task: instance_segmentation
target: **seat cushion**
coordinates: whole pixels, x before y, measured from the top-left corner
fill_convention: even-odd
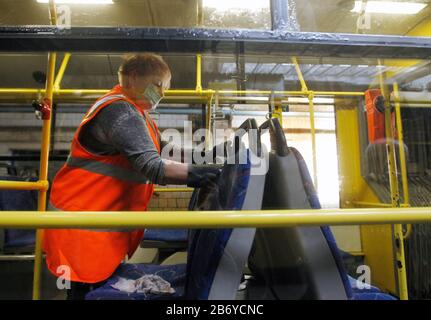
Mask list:
[[[184,294],[184,290],[186,275],[186,264],[170,265],[158,265],[136,264],[121,264],[114,273],[107,281],[104,285],[90,292],[86,296],[86,300],[155,300],[180,299]],[[157,294],[135,293],[130,293],[121,291],[114,288],[110,285],[117,283],[120,278],[135,280],[143,276],[150,274],[157,275],[170,283],[175,290],[175,294]]]
[[[397,300],[396,298],[388,294],[376,292],[370,292],[368,293],[354,293],[352,300]]]

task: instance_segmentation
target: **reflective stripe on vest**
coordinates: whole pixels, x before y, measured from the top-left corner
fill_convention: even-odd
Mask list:
[[[120,167],[110,164],[102,162],[96,160],[80,158],[69,155],[67,159],[66,164],[71,167],[75,167],[80,168],[93,173],[100,174],[106,176],[112,177],[123,181],[135,183],[148,184],[150,183],[147,178],[141,175],[137,171]]]
[[[143,112],[143,116],[146,121],[151,127],[156,137],[160,144],[160,138],[158,130],[156,130],[155,125],[151,117],[147,112]]]
[[[97,109],[100,106],[111,100],[119,99],[123,99],[127,98],[125,96],[120,94],[121,95],[109,95],[95,102],[93,106],[90,108],[85,117],[84,120],[90,117]]]
[[[75,228],[75,230],[81,230],[97,232],[132,232],[136,230],[136,229],[117,228],[105,229],[99,229],[101,228],[95,229],[91,229]],[[48,211],[64,211],[60,209],[59,209],[54,206],[53,206],[51,202],[49,202],[47,206]]]
[[[92,115],[97,109],[97,108],[111,100],[123,99],[127,102],[127,98],[124,95],[120,94],[116,95],[109,95],[95,102],[94,104],[89,110],[83,120],[83,121],[92,116]],[[158,129],[157,131],[155,127],[152,119],[149,114],[146,113],[148,112],[143,112],[142,115],[145,120],[151,127],[155,135],[158,140],[160,139]]]

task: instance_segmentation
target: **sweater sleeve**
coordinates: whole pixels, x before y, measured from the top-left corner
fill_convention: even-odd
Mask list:
[[[89,150],[100,154],[109,154],[122,153],[132,164],[134,169],[146,177],[151,183],[160,184],[164,184],[164,164],[153,142],[147,127],[145,120],[142,116],[135,108],[125,101],[117,101],[102,109],[88,125],[81,130],[80,140]]]

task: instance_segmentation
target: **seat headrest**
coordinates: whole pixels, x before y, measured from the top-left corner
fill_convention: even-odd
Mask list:
[[[285,137],[284,132],[277,118],[271,118],[266,121],[260,126],[259,130],[262,135],[262,130],[269,129],[271,148],[272,151],[276,152],[277,155],[282,156],[287,156],[289,152]]]
[[[259,128],[255,119],[253,118],[249,118],[241,124],[238,128],[235,133],[234,142],[234,147],[233,154],[237,154],[241,149],[240,147],[242,143],[241,140],[244,135],[248,132],[249,146],[250,150],[258,156],[260,157],[262,152],[261,147],[261,141],[260,137]]]

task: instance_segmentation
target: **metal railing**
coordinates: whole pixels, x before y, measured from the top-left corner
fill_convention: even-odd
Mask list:
[[[0,211],[0,227],[9,228],[82,228],[149,228],[222,228],[245,227],[273,228],[280,227],[334,225],[392,224],[411,223],[431,223],[431,207],[425,207],[419,208],[415,208],[339,209],[275,210],[214,211],[120,211],[116,212],[110,211],[91,212],[83,211],[49,211],[45,212],[29,211]]]

